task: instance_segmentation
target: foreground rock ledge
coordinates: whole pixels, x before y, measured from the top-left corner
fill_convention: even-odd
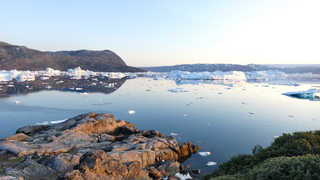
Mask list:
[[[106,114],[88,113],[71,118],[62,123],[51,125],[26,126],[18,129],[16,134],[0,142],[0,165],[0,180],[5,179],[23,179],[27,180],[40,179],[46,180],[57,179],[84,180],[127,179],[159,179],[166,177],[174,176],[177,172],[182,171],[184,167],[179,163],[189,157],[198,150],[198,147],[188,142],[179,144],[175,138],[171,136],[165,137],[156,130],[145,131],[136,129],[134,125],[123,120],[117,121],[112,114]]]

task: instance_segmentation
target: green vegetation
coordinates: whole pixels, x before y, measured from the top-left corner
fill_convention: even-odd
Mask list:
[[[207,180],[232,180],[236,179],[255,180],[270,180],[274,179],[281,180],[316,179],[320,179],[320,131],[316,131],[312,132],[299,132],[292,134],[284,134],[273,142],[269,147],[265,148],[258,146],[254,147],[252,155],[239,155],[220,165],[218,169],[211,174],[203,178]]]

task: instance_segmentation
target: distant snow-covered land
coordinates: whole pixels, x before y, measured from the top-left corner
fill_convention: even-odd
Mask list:
[[[161,78],[166,79],[178,81],[185,80],[225,80],[248,81],[252,80],[261,81],[269,81],[303,80],[320,80],[320,74],[306,73],[287,73],[277,70],[255,71],[250,71],[246,72],[240,71],[218,71],[210,72],[206,71],[202,72],[176,71],[178,70],[167,72],[140,72],[136,73],[130,72],[125,73],[123,72],[96,72],[88,70],[84,70],[79,67],[65,71],[56,70],[51,68],[47,68],[43,71],[28,71],[8,70],[4,70],[0,71],[0,81],[9,81],[16,80],[19,82],[30,81],[34,81],[38,77],[43,80],[48,79],[48,77],[59,76],[68,76],[72,79],[79,79],[97,76],[101,76],[111,78],[111,79],[134,78],[138,76],[150,77],[156,80]]]

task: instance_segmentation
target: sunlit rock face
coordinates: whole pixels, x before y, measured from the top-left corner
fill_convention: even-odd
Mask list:
[[[5,167],[5,175],[17,178],[32,179],[49,179],[57,179],[61,178],[68,179],[157,179],[174,175],[184,169],[180,163],[189,157],[198,150],[198,147],[188,142],[180,145],[172,135],[167,137],[155,130],[139,130],[131,123],[121,120],[116,120],[114,116],[110,114],[87,113],[71,118],[61,123],[50,125],[25,126],[17,130],[17,134],[11,136],[0,142],[0,149],[2,158],[3,156],[20,159],[11,166]]]

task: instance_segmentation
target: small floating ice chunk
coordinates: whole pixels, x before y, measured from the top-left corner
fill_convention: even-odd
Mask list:
[[[172,132],[171,134],[170,132],[170,136],[178,136],[180,134],[176,133]]]
[[[254,115],[256,113],[250,112],[247,113],[250,115]]]
[[[310,90],[303,91],[291,92],[283,93],[283,95],[284,95],[297,98],[303,99],[307,99],[315,101],[319,101],[320,99],[320,89],[308,89]]]
[[[131,115],[135,114],[135,111],[134,110],[130,110],[127,112]]]
[[[178,173],[174,175],[182,180],[192,179],[192,178],[189,173],[185,174]]]
[[[217,163],[212,161],[208,161],[210,162],[207,162],[206,166],[213,166],[217,165]]]
[[[294,118],[294,116],[292,115],[288,115],[289,118]]]
[[[16,99],[15,104],[20,104],[20,102],[21,101],[17,100]]]
[[[185,117],[186,117],[189,115],[187,114],[182,115]]]
[[[51,77],[43,76],[39,78],[42,80],[49,80],[50,78]]]
[[[199,155],[204,157],[207,156],[211,155],[211,152],[198,152]]]
[[[168,91],[173,93],[177,93],[188,92],[188,91],[182,88],[177,88],[173,89],[169,89]]]

